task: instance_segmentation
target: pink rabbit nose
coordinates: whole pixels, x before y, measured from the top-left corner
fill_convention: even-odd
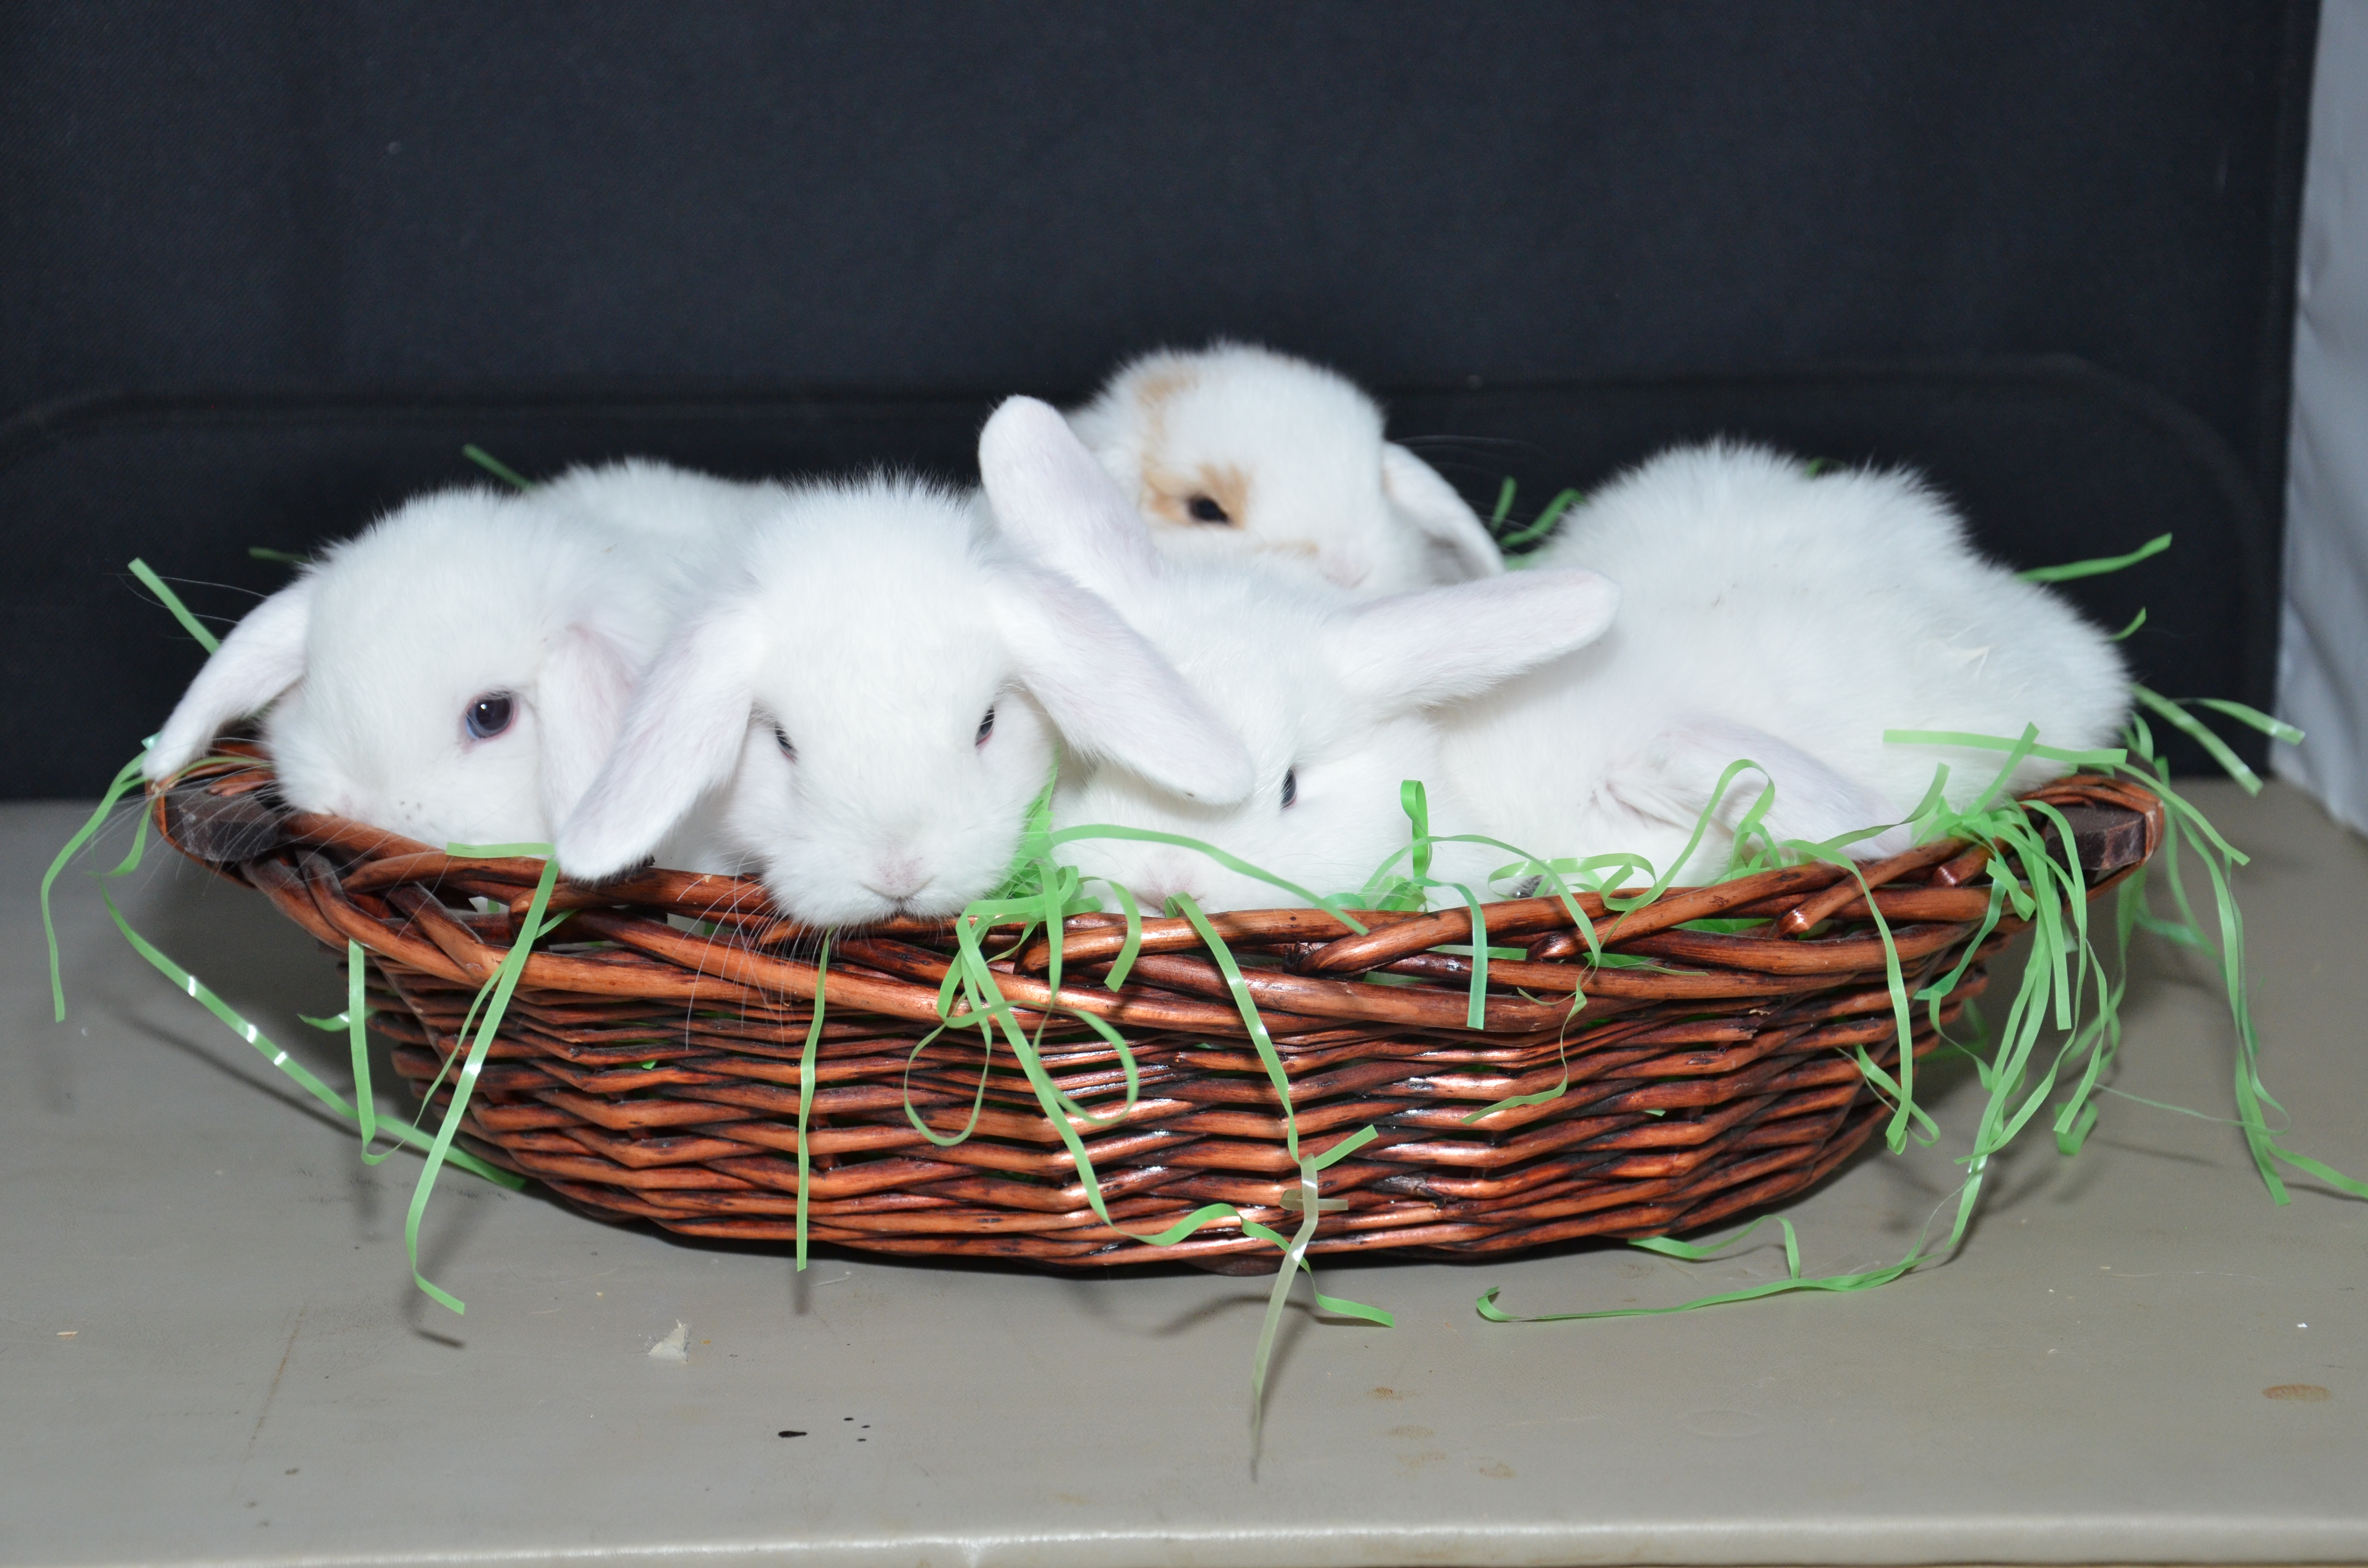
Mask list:
[[[907,853],[884,858],[876,864],[873,873],[864,883],[871,891],[892,902],[900,902],[918,892],[930,879],[917,856]]]

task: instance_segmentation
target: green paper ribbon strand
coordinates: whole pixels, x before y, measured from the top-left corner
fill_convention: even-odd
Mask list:
[[[256,1049],[267,1061],[341,1120],[359,1126],[362,1113],[227,1004],[189,971],[166,956],[132,927],[102,884],[100,893],[115,926],[133,950],[225,1025],[233,1034]],[[525,1181],[461,1150],[451,1154],[451,1162],[472,1174],[512,1189],[522,1188]],[[406,1144],[426,1151],[430,1142],[408,1128],[397,1127],[397,1134]]]
[[[347,1102],[190,972],[139,934],[101,882],[99,892],[114,926],[139,956],[211,1013],[332,1114],[360,1128],[366,1147],[379,1124],[362,1042],[362,997],[359,969],[350,969],[347,1017],[328,1022],[331,1028],[351,1027],[358,1069],[355,1101]],[[51,904],[52,887],[63,869],[106,824],[121,797],[139,782],[145,753],[118,772],[98,807],[54,858],[42,879],[40,894],[55,1019],[63,1022],[66,1011]],[[137,870],[144,859],[149,816],[142,810],[131,847],[117,866],[98,875],[106,880],[125,877]],[[514,1189],[524,1187],[523,1180],[461,1150],[452,1156],[454,1163],[472,1174]],[[397,1128],[399,1142],[425,1152],[430,1142],[407,1128]],[[154,584],[171,608],[177,606],[168,588]],[[306,1018],[318,1028],[324,1020]]]
[[[54,1021],[65,1021],[66,1006],[52,905],[52,889],[59,875],[107,824],[120,799],[141,782],[145,752],[126,764],[114,778],[100,802],[82,826],[63,845],[48,868],[40,882],[40,901],[47,949],[48,970],[53,1003]],[[131,860],[136,864],[148,821],[144,811],[141,812]]]
[[[216,635],[192,614],[178,597],[143,560],[135,557],[129,564],[129,569],[137,580],[149,588],[195,641],[211,655],[219,649],[220,642]]]
[[[1263,1397],[1273,1342],[1292,1285],[1302,1269],[1309,1274],[1312,1293],[1319,1310],[1367,1321],[1387,1329],[1395,1326],[1394,1315],[1382,1309],[1329,1296],[1314,1287],[1314,1272],[1305,1256],[1323,1212],[1347,1209],[1346,1200],[1321,1198],[1317,1175],[1378,1137],[1377,1130],[1368,1125],[1322,1154],[1300,1159],[1298,1188],[1285,1195],[1283,1207],[1300,1210],[1302,1221],[1288,1240],[1269,1228],[1244,1219],[1243,1230],[1282,1248],[1284,1256],[1269,1296],[1253,1357],[1250,1410],[1253,1465],[1262,1436]]]
[[[2026,570],[2016,574],[2023,580],[2042,584],[2055,584],[2118,572],[2163,552],[2170,547],[2173,538],[2169,532],[2156,537],[2127,554]]]
[[[817,1067],[817,1053],[825,1019],[830,937],[825,934],[817,957],[815,982],[809,1028],[801,1051],[797,1122],[797,1179],[795,1218],[795,1269],[800,1272],[807,1267],[810,1158],[809,1131]],[[910,1113],[908,1062],[908,1096],[905,1107]]]
[[[521,492],[528,492],[536,488],[535,484],[475,444],[463,444],[461,454],[470,461]]]
[[[383,1162],[393,1151],[372,1153],[377,1129],[367,1037],[366,951],[359,942],[348,938],[347,958],[347,1006],[342,1021],[348,1034],[349,1053],[359,1110],[360,1157],[366,1165],[375,1165]],[[336,1020],[307,1020],[321,1028],[335,1028]]]
[[[1478,1315],[1489,1322],[1502,1324],[1536,1324],[1599,1319],[1667,1315],[1800,1291],[1849,1292],[1876,1288],[1899,1278],[1924,1259],[1919,1250],[1899,1263],[1870,1270],[1815,1278],[1803,1278],[1797,1237],[1793,1222],[1781,1216],[1764,1215],[1721,1241],[1694,1244],[1666,1238],[1643,1238],[1628,1244],[1642,1250],[1692,1262],[1708,1261],[1739,1243],[1771,1219],[1781,1227],[1787,1263],[1786,1278],[1734,1290],[1720,1292],[1674,1306],[1523,1314],[1508,1313],[1497,1304],[1502,1287],[1492,1286],[1483,1290],[1474,1302]]]
[[[427,1151],[427,1156],[405,1216],[404,1241],[415,1285],[429,1297],[457,1314],[465,1312],[465,1303],[428,1280],[419,1270],[418,1229],[442,1165],[452,1156],[452,1145],[487,1055],[535,939],[546,930],[542,920],[559,869],[548,844],[479,846],[447,844],[446,854],[460,858],[545,857],[544,863],[520,928],[492,981],[492,998],[472,1040],[456,1037],[454,1056],[466,1044],[466,1058],[454,1079],[450,1104]],[[433,1085],[422,1106],[431,1103]]]
[[[2143,686],[2134,683],[2130,690],[2136,700],[2201,745],[2249,795],[2259,795],[2262,781],[2219,736],[2184,710],[2186,705],[2203,707],[2227,715],[2290,745],[2303,739],[2301,731],[2244,704],[2219,699],[2169,699]]]

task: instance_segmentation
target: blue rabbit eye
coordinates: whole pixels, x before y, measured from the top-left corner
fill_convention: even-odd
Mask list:
[[[1281,806],[1286,809],[1292,807],[1295,802],[1297,792],[1295,767],[1287,770],[1281,791]]]
[[[794,762],[796,756],[796,750],[786,732],[782,727],[777,724],[774,728],[775,736],[780,749],[784,756]]]
[[[1187,505],[1189,515],[1198,522],[1212,524],[1225,524],[1233,521],[1223,506],[1212,497],[1203,494],[1196,494],[1190,498]]]
[[[464,713],[464,725],[469,734],[478,740],[489,739],[507,731],[512,723],[515,712],[515,699],[508,693],[491,693],[478,698]]]
[[[991,706],[985,712],[975,732],[974,744],[983,745],[992,733],[995,722],[995,710]]]

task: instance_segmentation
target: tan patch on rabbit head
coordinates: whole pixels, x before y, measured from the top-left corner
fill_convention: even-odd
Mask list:
[[[1179,475],[1146,461],[1143,472],[1144,510],[1161,520],[1187,528],[1229,527],[1237,529],[1245,528],[1250,497],[1250,479],[1240,468],[1228,464],[1201,465],[1189,475]],[[1191,506],[1196,500],[1212,501],[1224,513],[1222,520],[1194,517]]]
[[[1192,369],[1178,365],[1146,371],[1134,381],[1132,390],[1133,398],[1148,423],[1155,425],[1163,417],[1167,404],[1176,396],[1198,384],[1199,375]]]
[[[1126,395],[1132,401],[1139,417],[1144,458],[1146,465],[1156,464],[1167,441],[1167,419],[1169,404],[1178,397],[1198,386],[1200,378],[1194,369],[1172,364],[1140,371],[1128,381]]]
[[[1201,384],[1201,372],[1189,366],[1168,362],[1141,369],[1127,381],[1127,401],[1134,403],[1134,413],[1144,434],[1144,467],[1158,467],[1160,457],[1167,449],[1167,405]]]

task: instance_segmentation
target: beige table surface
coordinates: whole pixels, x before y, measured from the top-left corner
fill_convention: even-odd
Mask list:
[[[2299,1180],[2290,1208],[2269,1204],[2232,1129],[2117,1100],[2077,1162],[2038,1138],[2002,1163],[1969,1247],[1949,1265],[1864,1295],[1795,1296],[1674,1317],[1499,1327],[1472,1309],[1486,1285],[1518,1312],[1674,1302],[1781,1272],[1773,1245],[1691,1267],[1613,1245],[1472,1267],[1421,1264],[1330,1269],[1327,1288],[1395,1311],[1395,1330],[1290,1314],[1270,1395],[1263,1459],[1251,1475],[1245,1385],[1266,1282],[1177,1270],[1084,1279],[821,1257],[801,1280],[776,1253],[696,1248],[448,1175],[424,1232],[428,1271],[469,1304],[456,1318],[410,1288],[400,1239],[414,1157],[372,1168],[262,1060],[124,949],[82,875],[60,893],[72,1017],[50,1022],[33,884],[79,812],[46,805],[0,809],[6,1062],[0,1139],[0,1562],[522,1562],[581,1561],[1205,1564],[2368,1561],[2368,1208]],[[2356,1174],[2368,1172],[2368,846],[2276,785],[2258,802],[2221,786],[2197,791],[2256,863],[2243,878],[2268,1080],[2294,1112],[2295,1143]],[[131,887],[128,906],[150,936],[342,1087],[344,1043],[293,1020],[343,1005],[338,967],[252,895],[165,857]],[[1889,1262],[1950,1192],[1975,1098],[1964,1076],[1938,1102],[1947,1149],[1863,1160],[1792,1210],[1815,1272]],[[2121,1087],[2225,1115],[2231,1033],[2204,966],[2150,944],[2135,973]],[[678,1319],[689,1326],[688,1365],[644,1354]]]

